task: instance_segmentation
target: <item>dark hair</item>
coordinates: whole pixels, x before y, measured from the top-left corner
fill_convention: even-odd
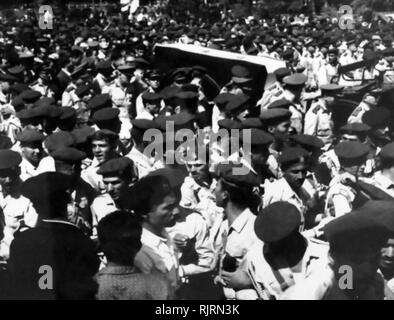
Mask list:
[[[117,141],[117,136],[115,135],[105,134],[107,133],[100,131],[96,131],[98,132],[93,133],[89,138],[90,143],[95,140],[104,140],[110,144],[110,145],[115,146]]]
[[[99,222],[97,227],[100,246],[106,257],[109,261],[127,265],[133,265],[133,261],[135,256],[142,246],[141,241],[142,227],[139,219],[132,214],[124,211],[116,211],[106,216]]]
[[[222,189],[228,192],[229,196],[231,202],[238,206],[242,208],[251,207],[255,202],[253,191],[253,187],[245,185],[234,185],[227,183],[224,179],[220,179],[222,187]]]
[[[156,205],[160,204],[166,196],[172,195],[180,199],[181,196],[179,188],[171,188],[169,181],[165,177],[161,176],[148,176],[143,178],[134,185],[130,190],[129,202],[127,206],[135,212],[138,216],[142,217],[148,214],[152,209]]]

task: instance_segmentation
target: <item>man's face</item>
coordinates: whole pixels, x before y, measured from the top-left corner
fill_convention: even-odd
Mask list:
[[[258,145],[256,146],[252,146],[251,149],[251,157],[252,165],[255,167],[259,167],[265,165],[267,160],[269,156],[269,150],[268,146],[262,145],[264,146]]]
[[[155,90],[159,88],[160,86],[160,79],[157,77],[153,77],[155,78],[151,78],[148,80],[148,84]]]
[[[128,188],[128,184],[124,178],[117,176],[113,176],[105,177],[104,175],[103,180],[107,193],[111,196],[114,201],[118,201],[125,193],[125,192]]]
[[[148,215],[148,222],[153,226],[159,229],[163,228],[172,227],[176,221],[176,217],[179,213],[179,199],[174,195],[169,195],[164,198],[160,204],[154,206],[151,211]]]
[[[383,269],[389,270],[394,273],[394,238],[390,238],[387,242],[386,246],[381,249],[381,253],[380,266]]]
[[[198,184],[202,184],[209,181],[209,177],[208,164],[199,161],[192,164],[188,164],[187,166],[189,172],[192,177]]]
[[[365,167],[365,164],[353,164],[355,165],[350,165],[342,166],[344,171],[348,173],[349,173],[355,177],[359,177],[363,175]]]
[[[379,139],[389,141],[390,139],[390,131],[388,126],[381,128],[374,129],[373,135]]]
[[[42,143],[40,142],[34,142],[30,143],[23,143],[22,148],[22,153],[25,158],[34,165],[38,165],[38,164],[41,159],[43,154]]]
[[[222,182],[219,178],[219,180],[216,185],[214,193],[215,195],[215,201],[217,206],[220,207],[224,208],[226,203],[225,191],[224,191],[222,186]]]
[[[20,171],[19,167],[14,169],[0,170],[0,184],[4,193],[8,194],[14,192],[16,187],[17,187],[19,179]]]
[[[113,150],[113,149],[109,142],[105,140],[93,140],[92,143],[92,150],[94,157],[99,161],[97,162],[102,163],[108,160],[109,160],[110,157]]]
[[[158,103],[149,103],[147,102],[145,106],[146,110],[153,115],[155,115],[159,112],[160,108],[160,104]]]
[[[302,185],[303,184],[306,177],[307,172],[307,168],[305,162],[303,162],[303,161],[293,165],[286,170],[284,172],[284,176],[286,180],[293,189],[299,189]]]
[[[329,53],[328,56],[328,62],[331,63],[336,63],[337,57],[334,53]]]
[[[5,94],[9,93],[10,89],[10,83],[7,81],[0,81],[0,90]]]

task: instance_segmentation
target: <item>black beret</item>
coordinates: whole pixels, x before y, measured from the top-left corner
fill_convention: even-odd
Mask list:
[[[118,119],[119,113],[120,113],[119,109],[110,107],[109,108],[105,108],[101,109],[94,113],[93,117],[92,118],[94,122],[100,122],[111,121],[117,119]]]
[[[147,91],[142,94],[142,98],[143,100],[148,102],[152,102],[152,103],[161,101],[162,97],[160,94],[152,92]]]
[[[88,137],[95,133],[95,129],[89,126],[85,126],[85,127],[75,129],[71,132],[75,139],[75,143],[76,145],[85,143],[88,141]]]
[[[275,75],[280,78],[284,78],[283,77],[291,75],[291,70],[287,68],[280,68],[275,71],[274,72]]]
[[[285,165],[293,163],[302,160],[300,159],[304,159],[310,154],[306,150],[300,147],[288,147],[290,148],[285,148],[279,156],[278,161],[281,165]]]
[[[256,118],[247,118],[243,120],[242,121],[242,128],[245,129],[256,128],[260,128],[260,130],[263,126],[263,124],[260,118],[254,117]]]
[[[252,188],[256,186],[260,185],[261,182],[258,176],[253,173],[250,169],[243,164],[234,162],[230,162],[226,163],[219,163],[216,169],[216,175],[222,179],[225,182],[230,185],[238,187],[247,187]]]
[[[249,143],[252,145],[270,145],[274,140],[273,136],[263,130],[255,128],[251,128],[249,129],[243,129],[240,138],[243,143]],[[249,138],[248,131],[250,131],[250,136]]]
[[[10,89],[12,90],[10,91],[17,92],[15,93],[20,94],[25,91],[29,89],[29,86],[27,84],[21,83],[16,83],[12,85]],[[0,80],[1,78],[1,73],[0,75]]]
[[[41,117],[58,118],[61,114],[62,113],[61,108],[51,105],[44,105],[33,109],[33,112],[36,117]]]
[[[61,113],[61,114],[59,118],[61,120],[66,120],[72,118],[76,116],[76,110],[74,108],[70,107],[62,107],[61,109],[60,107]]]
[[[301,221],[301,215],[297,208],[294,205],[284,201],[279,201],[273,203],[262,209],[256,218],[254,225],[254,230],[256,235],[261,241],[269,243],[280,241],[291,234],[299,228]]]
[[[394,142],[390,142],[392,143],[387,144],[383,147],[382,148],[379,154],[379,157],[383,160],[394,161]]]
[[[286,121],[290,119],[291,117],[291,112],[287,109],[279,108],[275,108],[273,109],[267,109],[262,111],[260,115],[260,117],[262,120],[264,124],[277,123],[281,121]]]
[[[324,142],[319,138],[315,136],[311,135],[301,134],[298,134],[290,136],[290,139],[294,142],[307,150],[314,149],[320,149],[324,146]]]
[[[90,91],[91,88],[90,85],[81,85],[76,88],[75,93],[79,98],[81,98],[85,95],[87,95]]]
[[[17,152],[10,150],[0,150],[0,170],[4,170],[12,168],[17,166],[21,163],[22,159],[21,155]]]
[[[11,68],[10,68],[7,70],[9,74],[16,76],[20,75],[21,74],[25,71],[25,67],[22,65],[17,65],[19,66],[15,66]]]
[[[213,102],[219,106],[219,107],[228,103],[234,96],[234,94],[228,93],[221,93],[217,95],[213,101]]]
[[[218,121],[218,124],[219,128],[228,129],[226,130],[236,129],[240,129],[242,128],[242,124],[240,121],[229,119],[225,118],[227,119],[222,119]]]
[[[304,85],[307,81],[307,77],[303,74],[301,73],[298,73],[287,76],[283,79],[283,81],[286,85],[293,86],[300,86]]]
[[[133,128],[136,128],[141,130],[156,129],[158,128],[157,124],[154,120],[144,119],[135,119],[131,121]]]
[[[112,102],[110,96],[107,94],[99,94],[95,96],[88,102],[87,108],[93,110],[104,108],[110,106]]]
[[[53,133],[46,138],[44,142],[44,145],[48,150],[51,153],[59,148],[73,146],[75,143],[75,137],[70,132],[64,131],[59,131]]]
[[[279,99],[270,103],[267,108],[270,109],[280,108],[284,109],[288,109],[292,104],[291,102],[285,99]]]
[[[0,81],[4,81],[9,82],[16,81],[20,80],[18,78],[12,75],[3,73],[0,72]]]
[[[28,179],[22,184],[21,191],[22,195],[29,199],[34,203],[44,203],[50,201],[55,201],[58,199],[67,199],[67,191],[70,185],[71,177],[67,175],[56,172],[46,172],[33,177]],[[39,216],[41,212],[37,212]]]
[[[353,141],[343,141],[345,142],[341,142],[335,146],[334,150],[339,159],[343,159],[347,160],[358,159],[364,157],[366,157],[370,150],[368,146],[362,143]]]
[[[236,110],[242,110],[248,102],[250,99],[250,97],[246,95],[242,94],[240,95],[234,95],[227,104],[225,108],[225,111],[229,112],[233,112]]]
[[[21,93],[21,96],[24,102],[27,103],[33,103],[36,101],[41,97],[41,93],[37,91],[30,89],[29,90],[25,90],[25,91]]]
[[[371,127],[366,124],[357,122],[353,122],[355,123],[349,123],[345,125],[340,128],[340,132],[344,133],[357,134],[367,133],[371,128]]]
[[[0,135],[0,150],[9,149],[13,146],[13,144],[11,140],[8,136],[1,134]]]
[[[118,157],[120,158],[115,158],[107,161],[102,164],[98,170],[97,173],[101,175],[111,175],[109,174],[122,175],[127,170],[133,171],[134,162],[129,158],[127,157]]]
[[[111,61],[104,60],[99,62],[98,62],[96,66],[96,69],[99,70],[107,70],[112,68],[112,66]]]
[[[56,160],[58,160],[69,163],[76,163],[81,161],[87,157],[86,153],[75,148],[69,147],[60,147],[51,153],[51,156]]]
[[[35,108],[45,106],[54,105],[56,104],[56,100],[53,98],[45,97],[41,97],[40,99],[35,102],[34,101],[33,108]]]
[[[186,176],[184,172],[182,170],[168,167],[160,169],[151,172],[145,177],[160,176],[166,178],[169,184],[172,189],[176,188],[180,188],[182,185]]]
[[[321,85],[320,87],[322,94],[329,94],[327,95],[333,94],[337,94],[341,92],[342,91],[344,87],[340,85],[334,84],[324,84],[326,85]]]
[[[31,129],[26,129],[17,134],[16,139],[21,142],[42,142],[45,138],[45,137],[42,133],[37,130]]]

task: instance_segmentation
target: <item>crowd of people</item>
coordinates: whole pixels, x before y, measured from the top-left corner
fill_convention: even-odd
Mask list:
[[[167,15],[160,2],[138,9],[134,16],[83,9],[77,21],[67,13],[54,13],[53,29],[40,29],[33,9],[9,10],[1,14],[0,37],[0,187],[1,226],[0,245],[0,294],[3,299],[126,299],[130,300],[203,299],[211,300],[390,299],[394,298],[394,172],[393,107],[382,98],[394,82],[394,23],[380,19],[368,21],[358,19],[353,30],[342,31],[334,20],[300,15],[268,19],[234,18],[228,10],[221,11],[221,20],[213,23],[192,15],[178,21]],[[155,45],[168,43],[188,44],[286,61],[286,67],[274,71],[275,81],[269,82],[256,99],[253,87],[256,79],[249,65],[235,63],[230,70],[232,75],[211,100],[202,82],[211,70],[199,65],[183,65],[169,72],[156,65]],[[361,88],[366,83],[372,83],[340,126],[335,121],[333,106],[349,88]],[[362,62],[341,75],[341,66]],[[169,136],[186,136],[186,140],[169,141]]]

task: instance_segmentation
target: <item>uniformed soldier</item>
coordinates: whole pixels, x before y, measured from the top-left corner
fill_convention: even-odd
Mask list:
[[[248,274],[253,284],[257,294],[257,299],[268,300],[272,300],[279,299],[285,292],[298,283],[309,277],[320,268],[327,264],[328,252],[328,245],[321,241],[304,238],[299,232],[301,221],[298,209],[293,205],[287,202],[280,201],[271,204],[263,209],[257,217],[254,223],[254,230],[259,240],[248,253],[246,257],[246,262],[248,270]]]
[[[17,135],[17,140],[19,141],[22,158],[22,161],[20,165],[21,171],[20,176],[22,180],[25,180],[38,174],[39,174],[38,168],[40,162],[44,155],[42,143],[45,138],[43,134],[38,131],[30,129],[25,129]]]
[[[144,105],[144,109],[137,115],[137,119],[144,119],[153,120],[158,114],[160,110],[161,106],[162,97],[160,94],[153,92],[147,91],[142,94],[142,100]]]
[[[321,96],[318,101],[312,104],[310,108],[307,112],[305,116],[305,120],[304,133],[310,135],[314,135],[318,137],[323,140],[326,145],[332,143],[334,137],[333,128],[334,124],[332,118],[332,112],[330,107],[334,100],[334,96],[340,92],[344,88],[334,84],[329,84],[327,85],[323,85],[320,87],[321,91]]]
[[[267,180],[264,185],[264,192],[262,204],[264,208],[273,203],[279,201],[285,201],[295,205],[299,212],[301,219],[300,231],[304,230],[305,222],[305,217],[309,209],[307,204],[310,199],[307,191],[303,187],[308,170],[308,159],[309,155],[308,151],[299,147],[290,147],[285,149],[284,149],[278,159],[283,174],[283,178],[271,182]]]
[[[96,237],[97,235],[96,231],[97,223],[105,216],[117,210],[124,210],[128,211],[125,207],[125,201],[128,196],[127,193],[129,189],[137,180],[137,178],[134,166],[133,161],[125,157],[118,157],[120,158],[111,159],[102,164],[97,171],[102,177],[106,192],[96,198],[91,205],[91,207],[93,218],[93,233],[92,237]]]
[[[393,233],[391,233],[387,242],[385,246],[381,250],[381,256],[379,270],[382,274],[384,278],[385,288],[385,300],[394,300],[394,263],[394,237]]]
[[[284,300],[384,300],[384,279],[378,272],[380,251],[386,244],[393,231],[392,201],[369,201],[360,208],[346,215],[333,220],[324,226],[324,233],[330,245],[329,254],[329,262],[326,267],[315,273],[308,278],[294,286],[280,298]],[[352,286],[345,285],[343,276],[352,277]],[[348,267],[348,273],[344,272],[344,266]]]
[[[390,125],[391,115],[390,110],[384,107],[379,107],[372,110],[365,112],[362,118],[362,122],[366,124],[371,127],[371,130],[369,131],[368,138],[369,145],[375,150],[378,155],[382,147],[386,144],[391,142],[390,129]]]
[[[107,93],[108,93],[109,87],[109,78],[112,72],[112,65],[110,61],[105,61],[105,60],[97,63],[96,67],[97,73],[93,80],[93,88],[96,93],[96,94]]]
[[[227,164],[219,164],[217,171],[219,178],[215,191],[216,203],[219,206],[224,208],[225,218],[217,232],[217,234],[212,237],[217,239],[214,243],[215,252],[217,253],[216,267],[218,268],[218,275],[215,282],[222,285],[227,299],[248,299],[251,292],[252,284],[248,276],[245,267],[245,256],[250,249],[258,240],[253,230],[253,226],[255,217],[249,208],[251,201],[253,188],[260,184],[259,178],[246,167],[239,163],[230,162]]]
[[[337,81],[340,79],[336,79],[338,75],[338,69],[339,65],[338,60],[338,49],[334,48],[330,48],[332,49],[329,49],[327,54],[327,58],[320,67],[317,72],[317,79],[319,87],[323,85],[330,84],[334,82],[332,81]]]
[[[0,243],[0,256],[1,260],[8,260],[9,256],[9,251],[10,245],[14,237],[14,233],[20,228],[27,225],[31,227],[34,227],[37,217],[36,213],[30,201],[21,195],[21,186],[23,181],[20,178],[20,168],[19,166],[22,160],[21,156],[17,152],[9,150],[0,150],[0,184],[2,189],[1,191],[0,204],[3,216],[1,220],[2,234],[2,239]]]
[[[68,203],[67,210],[68,213],[67,220],[78,227],[89,237],[92,233],[92,228],[93,230],[91,207],[93,201],[98,194],[99,193],[80,177],[81,167],[81,163],[86,157],[85,153],[77,149],[70,147],[60,147],[51,153],[51,155],[54,160],[56,172],[62,173],[71,177],[71,182],[69,190],[70,195],[70,199]]]
[[[350,142],[348,141],[339,143],[334,149],[340,164],[340,170],[338,175],[334,177],[330,183],[326,199],[325,216],[339,217],[348,213],[353,210],[353,202],[356,200],[357,192],[352,186],[362,174],[369,151],[369,149],[367,145],[356,142]]]
[[[292,71],[286,68],[278,68],[274,73],[276,80],[274,83],[264,90],[264,92],[261,98],[257,103],[256,105],[261,107],[261,111],[269,105],[269,104],[277,99],[282,96],[284,92],[283,85],[283,78],[290,75]]]
[[[105,188],[102,178],[97,172],[101,164],[113,158],[119,157],[116,151],[116,143],[118,136],[114,132],[107,130],[100,130],[93,133],[89,138],[91,146],[91,151],[93,154],[93,160],[91,164],[85,169],[81,173],[81,177],[87,182],[95,189],[100,192],[104,192]]]
[[[147,131],[151,129],[153,130],[158,129],[157,123],[155,121],[146,119],[136,119],[132,121],[131,137],[133,144],[133,146],[130,152],[125,156],[132,160],[136,168],[138,178],[140,179],[145,176],[150,172],[158,169],[157,165],[152,157],[152,155],[148,155],[144,153],[146,146],[152,141],[149,139],[144,139],[144,136]]]

